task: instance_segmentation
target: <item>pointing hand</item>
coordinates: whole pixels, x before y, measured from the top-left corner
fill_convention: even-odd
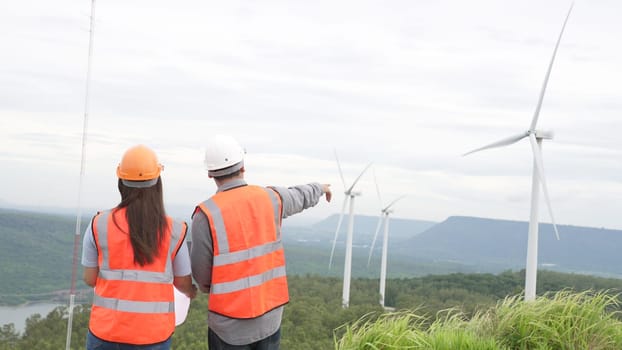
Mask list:
[[[332,197],[332,193],[330,189],[330,184],[323,184],[322,187],[323,193],[324,193],[326,197],[326,201],[329,202],[330,202]]]

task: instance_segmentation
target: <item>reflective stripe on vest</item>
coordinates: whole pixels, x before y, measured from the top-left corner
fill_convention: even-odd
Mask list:
[[[124,312],[141,313],[169,313],[175,311],[174,302],[155,302],[133,301],[102,297],[96,294],[95,293],[93,300],[93,305]]]
[[[281,240],[277,241],[271,242],[258,246],[252,248],[231,253],[223,254],[214,256],[213,266],[221,266],[240,262],[265,255],[276,251],[283,248]]]
[[[270,270],[258,275],[250,276],[247,278],[239,279],[234,281],[216,284],[211,287],[211,294],[222,294],[234,292],[253,287],[258,286],[270,280],[274,279],[278,277],[282,277],[286,276],[286,268],[283,266]]]
[[[198,206],[209,221],[214,250],[209,310],[233,318],[254,318],[288,302],[285,261],[280,229],[282,204],[278,195],[273,189],[247,185],[218,193]],[[243,236],[246,231],[238,232],[245,229],[256,234],[250,242]],[[225,206],[225,216],[221,211],[219,204]],[[228,228],[236,232],[227,232]],[[231,242],[232,238],[240,241]],[[265,206],[270,204],[270,210]]]

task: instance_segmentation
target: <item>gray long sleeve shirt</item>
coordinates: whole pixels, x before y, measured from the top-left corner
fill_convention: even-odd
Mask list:
[[[234,319],[211,312],[208,313],[208,327],[213,331],[225,342],[232,345],[242,345],[251,344],[275,333],[280,328],[283,310],[283,305],[259,317],[251,319]],[[204,213],[200,211],[196,211],[192,219],[191,232],[192,236],[191,259],[192,274],[202,291],[208,294],[211,284],[211,280],[213,260],[213,243],[209,223]],[[318,183],[306,184],[287,188],[281,187],[272,187],[280,195],[283,209],[283,218],[293,215],[316,205],[323,194],[322,186]],[[228,182],[217,189],[219,192],[247,185],[243,179]]]

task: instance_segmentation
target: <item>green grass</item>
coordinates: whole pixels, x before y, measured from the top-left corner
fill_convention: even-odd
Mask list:
[[[496,319],[495,332],[511,349],[603,349],[622,349],[622,322],[618,320],[620,302],[618,296],[602,292],[596,293],[590,292],[574,293],[567,290],[555,293],[550,293],[532,302],[523,302],[519,296],[509,297],[497,305],[492,316]]]
[[[351,325],[343,325],[344,333],[340,339],[336,341],[336,349],[371,349],[415,349],[417,343],[421,336],[421,330],[427,319],[413,313],[405,312],[384,314],[375,319],[375,314],[368,314]],[[336,333],[342,330],[337,328]]]
[[[521,295],[507,297],[495,306],[475,313],[473,317],[467,318],[464,313],[454,309],[442,311],[431,324],[428,317],[409,311],[376,315],[367,315],[350,325],[343,325],[343,335],[334,341],[336,350],[364,349],[376,350],[401,349],[450,350],[598,350],[609,350],[622,349],[622,323],[619,319],[620,296],[604,292],[580,292],[562,291],[553,293],[548,293],[532,302],[524,302]]]

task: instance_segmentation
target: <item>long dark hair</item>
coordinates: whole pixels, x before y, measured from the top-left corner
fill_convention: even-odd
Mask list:
[[[142,266],[152,263],[161,248],[161,244],[164,239],[167,225],[166,215],[163,202],[162,186],[161,179],[158,178],[157,183],[151,187],[143,188],[137,188],[125,186],[120,178],[118,182],[118,188],[121,195],[121,201],[114,210],[126,208],[126,216],[129,228],[130,241],[133,249],[135,263]],[[120,228],[115,219],[113,214],[113,220],[116,226]]]

